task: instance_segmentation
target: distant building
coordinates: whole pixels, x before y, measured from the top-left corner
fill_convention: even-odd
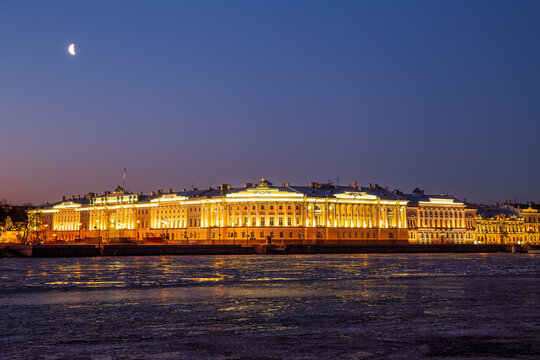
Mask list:
[[[407,207],[407,216],[409,232],[408,239],[411,244],[473,244],[475,240],[476,220],[476,208],[466,205],[464,202],[447,195],[427,195],[421,190],[417,188],[410,194],[405,194],[406,199],[409,200]]]
[[[524,225],[524,231],[523,240],[525,243],[536,244],[540,244],[540,204],[530,202],[532,203],[520,204],[515,203],[513,204],[505,205],[516,210],[523,219]]]
[[[479,207],[477,217],[477,242],[480,244],[523,244],[525,237],[525,222],[519,211],[513,207],[507,206],[501,207],[497,205],[490,207]]]
[[[264,242],[269,235],[276,243],[349,243],[384,244],[407,243],[406,199],[376,185],[365,187],[357,186],[355,182],[349,186],[337,186],[330,183],[321,184],[313,182],[308,186],[292,186],[288,183],[276,186],[264,178],[257,185],[247,184],[240,188],[233,188],[228,184],[202,190],[196,189],[164,193],[160,190],[147,195],[125,193],[120,187],[114,192],[98,196],[90,194],[84,197],[72,197],[34,210],[39,217],[39,229],[32,235],[47,242],[74,241],[78,239],[101,239],[105,242],[112,242],[127,238],[139,241],[154,239],[167,239],[172,242],[203,243],[223,243],[247,244]]]

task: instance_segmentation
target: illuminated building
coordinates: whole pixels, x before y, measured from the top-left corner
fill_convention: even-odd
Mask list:
[[[359,187],[354,183],[348,186],[312,183],[308,186],[274,185],[263,178],[260,183],[254,186],[249,183],[240,188],[233,188],[228,184],[202,190],[196,189],[178,192],[153,192],[149,195],[137,194],[126,194],[119,186],[115,192],[97,196],[90,194],[82,198],[76,197],[43,207],[35,211],[41,216],[41,226],[38,236],[49,241],[73,241],[77,239],[103,239],[110,242],[125,239],[144,241],[155,239],[167,239],[172,243],[224,243],[247,244],[264,242],[269,235],[275,243],[407,243],[406,212],[407,200],[378,186]]]
[[[465,203],[446,195],[425,195],[423,191],[416,188],[412,193],[404,195],[409,201],[407,207],[407,218],[409,231],[408,235],[409,243],[414,244],[474,244],[476,223],[475,218],[476,212],[476,208],[468,207]]]
[[[525,204],[508,204],[504,206],[513,209],[518,212],[523,219],[524,225],[524,232],[523,239],[524,243],[535,244],[540,244],[540,205],[536,203],[529,203]]]
[[[510,207],[496,207],[490,208],[485,207],[478,209],[477,222],[477,242],[480,244],[523,244],[525,237],[525,224],[524,219],[517,210]]]

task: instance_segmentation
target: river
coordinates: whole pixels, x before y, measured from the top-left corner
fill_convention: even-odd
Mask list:
[[[540,255],[503,254],[383,254],[272,256],[207,256],[117,257],[34,259],[0,259],[0,358],[5,359],[306,359],[444,359],[503,358],[540,359]]]

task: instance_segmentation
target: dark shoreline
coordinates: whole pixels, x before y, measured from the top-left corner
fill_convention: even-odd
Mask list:
[[[354,253],[363,254],[388,253],[484,253],[507,252],[523,252],[522,247],[509,245],[378,245],[324,245],[320,244],[308,245],[303,244],[293,245],[255,245],[247,247],[239,245],[144,245],[121,244],[117,245],[104,245],[100,246],[93,245],[0,245],[0,257],[31,257],[35,258],[56,257],[85,257],[108,256],[145,256],[168,255],[218,255],[283,254],[350,254]]]

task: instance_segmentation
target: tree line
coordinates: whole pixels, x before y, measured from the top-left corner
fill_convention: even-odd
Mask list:
[[[0,242],[2,242],[4,235],[8,232],[12,234],[15,232],[18,239],[23,240],[25,239],[29,229],[28,211],[34,208],[33,204],[27,203],[20,205],[11,205],[5,200],[0,200]]]

